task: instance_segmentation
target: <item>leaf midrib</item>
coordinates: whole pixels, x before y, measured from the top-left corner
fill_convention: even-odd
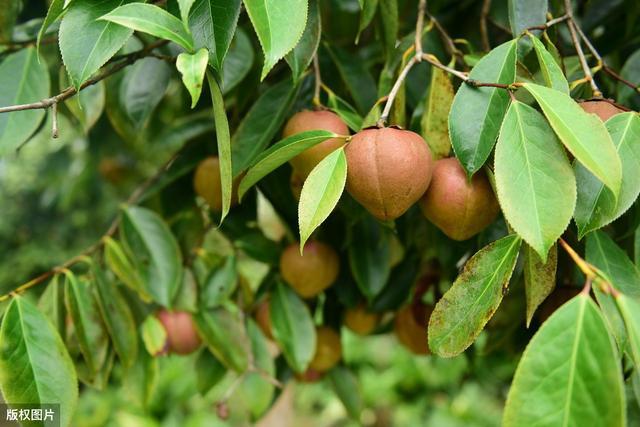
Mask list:
[[[577,351],[581,340],[581,334],[583,325],[586,306],[588,301],[585,298],[581,299],[581,303],[578,320],[576,327],[576,335],[574,339],[570,362],[570,368],[568,382],[568,389],[566,396],[564,410],[564,414],[562,426],[567,427],[569,424],[569,415],[574,382],[577,355]]]

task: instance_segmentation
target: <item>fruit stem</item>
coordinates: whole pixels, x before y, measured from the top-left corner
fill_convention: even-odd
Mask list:
[[[319,62],[317,52],[316,53],[313,58],[313,66],[315,78],[315,82],[314,93],[312,103],[313,101],[314,106],[318,107],[322,107],[321,98],[320,100],[320,95],[322,84]]]

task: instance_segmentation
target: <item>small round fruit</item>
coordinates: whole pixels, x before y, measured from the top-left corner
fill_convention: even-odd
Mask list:
[[[258,325],[262,331],[268,339],[273,339],[272,330],[272,326],[270,316],[270,304],[268,299],[264,299],[258,306],[255,312],[255,318]]]
[[[372,332],[376,327],[380,319],[380,315],[376,313],[372,313],[366,310],[366,307],[362,304],[355,307],[349,308],[345,311],[343,323],[347,328],[360,335],[366,335]]]
[[[327,371],[334,367],[339,361],[342,355],[342,350],[340,337],[338,333],[329,327],[321,326],[316,329],[316,337],[317,337],[315,354],[309,365],[309,370],[322,373]]]
[[[348,166],[346,187],[349,193],[375,217],[381,220],[392,220],[402,215],[423,195],[431,180],[433,165],[430,149],[424,139],[414,132],[392,128],[365,129],[355,135],[345,149]]]
[[[201,161],[196,168],[193,181],[195,192],[206,201],[212,212],[220,212],[222,209],[222,188],[220,176],[220,165],[218,157],[212,156]],[[234,180],[233,185],[233,191],[231,205],[237,204],[237,190],[238,180]]]
[[[304,383],[313,383],[318,381],[322,378],[323,374],[324,373],[311,369],[307,369],[307,370],[300,374],[295,375],[297,380]]]
[[[458,160],[454,158],[446,158],[435,162],[431,185],[422,198],[420,204],[423,214],[449,237],[454,240],[462,241],[470,238],[484,229],[495,220],[499,212],[499,205],[487,177],[482,170],[478,172],[469,180]]]
[[[280,271],[283,278],[298,294],[304,298],[310,298],[317,295],[333,284],[337,277],[339,272],[339,259],[337,254],[331,246],[317,241],[310,241],[305,244],[303,255],[300,255],[299,244],[295,243],[288,246],[283,252],[280,258]]]
[[[201,339],[198,333],[190,313],[183,311],[170,311],[162,308],[156,315],[166,330],[169,351],[177,354],[184,355],[192,353],[198,349],[201,345]]]
[[[394,324],[394,331],[400,343],[412,352],[416,354],[426,355],[430,354],[427,342],[427,327],[432,308],[423,304],[414,304],[405,306],[396,313]]]
[[[603,121],[607,121],[611,117],[625,111],[606,101],[595,101],[584,101],[579,104],[582,108],[582,109],[588,113],[595,114]]]
[[[339,135],[349,135],[349,129],[342,119],[336,114],[330,111],[303,111],[293,115],[286,124],[282,134],[284,138],[291,136],[298,133],[314,130],[326,130]],[[300,172],[305,178],[316,165],[330,153],[344,144],[344,139],[336,138],[331,138],[306,150],[294,158],[290,160],[291,165]]]

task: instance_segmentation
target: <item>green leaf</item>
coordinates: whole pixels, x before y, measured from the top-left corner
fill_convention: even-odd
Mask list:
[[[548,0],[508,0],[509,22],[513,37],[516,37],[523,33],[526,29],[534,26],[538,26],[546,23],[546,17],[548,6]]]
[[[3,2],[3,6],[0,10],[0,42],[9,42],[12,40],[13,30],[17,19],[22,7],[21,2],[13,0],[13,1]]]
[[[343,366],[337,366],[328,372],[327,377],[334,391],[344,406],[350,418],[359,422],[364,405],[362,395],[357,378],[349,369]]]
[[[60,274],[56,274],[51,280],[38,300],[38,308],[51,322],[58,333],[62,338],[66,333],[66,315],[64,303],[64,289],[62,280],[63,278]]]
[[[76,371],[62,340],[47,318],[31,303],[23,297],[16,296],[5,312],[0,330],[0,385],[3,397],[7,403],[60,404],[60,425],[64,427],[69,426],[78,400],[78,388]]]
[[[154,357],[167,354],[168,352],[168,339],[167,332],[160,320],[154,315],[152,314],[147,316],[141,326],[141,337],[147,351],[150,355]]]
[[[633,54],[629,56],[621,70],[620,75],[627,80],[632,82],[636,82],[640,81],[640,50],[636,50]],[[640,93],[621,82],[618,82],[618,94],[617,101],[623,105],[629,105],[638,108],[640,105]]]
[[[378,0],[359,0],[361,9],[359,25],[358,32],[356,38],[356,44],[358,44],[361,33],[370,25],[374,17],[378,7]]]
[[[216,70],[220,71],[223,67],[224,62],[234,36],[241,7],[241,0],[196,0],[191,10],[189,20],[191,33],[192,33],[196,49],[204,47],[208,49],[210,58],[210,63]]]
[[[615,297],[615,301],[625,325],[627,335],[629,339],[631,354],[636,370],[640,369],[640,301],[623,294],[617,294]]]
[[[180,12],[180,16],[184,25],[188,28],[189,22],[189,14],[193,5],[195,1],[196,0],[177,0]]]
[[[106,263],[111,271],[126,285],[131,289],[137,292],[143,301],[148,302],[152,299],[146,288],[146,285],[140,271],[137,270],[123,249],[122,245],[110,237],[107,237],[103,240],[104,244],[104,254]]]
[[[43,58],[39,63],[35,48],[26,48],[8,56],[0,64],[0,105],[4,106],[34,102],[49,96],[50,82],[47,66]],[[0,114],[0,156],[4,156],[17,148],[26,141],[38,128],[45,115],[45,111],[41,109],[34,109]]]
[[[129,3],[131,0],[105,0],[100,2],[86,1],[76,1],[70,4],[60,26],[59,35],[59,41],[60,49],[65,66],[70,76],[72,84],[78,89],[82,83],[88,79],[118,51],[132,34],[133,30],[105,21],[97,19],[123,4]],[[82,37],[77,36],[82,33]]]
[[[138,337],[136,333],[136,328],[133,316],[127,303],[119,291],[115,283],[108,282],[102,270],[94,263],[92,268],[94,288],[96,292],[98,305],[106,328],[110,336],[115,350],[121,362],[126,369],[132,366],[137,356],[138,348]]]
[[[509,96],[507,91],[497,88],[483,87],[477,88],[467,84],[463,84],[455,96],[449,117],[449,133],[454,152],[470,177],[483,166],[495,144],[502,121],[509,105]],[[516,52],[517,40],[512,40],[495,48],[481,59],[471,71],[469,78],[481,82],[494,82],[504,84],[511,84],[515,81],[516,69]]]
[[[308,4],[307,0],[244,0],[244,4],[262,47],[265,59],[260,79],[263,80],[276,63],[295,47],[304,32],[306,24]]]
[[[208,52],[204,47],[194,54],[182,53],[177,56],[176,67],[181,74],[183,83],[189,92],[192,99],[191,108],[195,107],[200,97],[202,90],[203,82],[209,58]]]
[[[398,0],[379,0],[380,17],[382,22],[382,32],[383,46],[388,58],[391,55],[395,48],[397,40],[399,28],[398,5]]]
[[[309,14],[304,32],[300,40],[294,49],[284,57],[291,69],[294,83],[298,83],[311,63],[319,45],[321,33],[321,18],[319,4],[318,0],[309,0]]]
[[[182,256],[178,245],[167,224],[155,213],[147,209],[135,206],[129,206],[123,210],[123,219],[137,235],[146,254],[149,258],[148,264],[142,273],[144,277],[147,291],[157,303],[165,307],[171,307],[173,299],[179,287],[183,277],[182,268]],[[143,254],[135,254],[139,257]]]
[[[471,345],[494,314],[503,298],[516,263],[521,242],[517,235],[509,235],[490,244],[479,251],[466,263],[462,271],[451,287],[437,303],[430,317],[428,328],[428,343],[432,352],[442,357],[452,357],[462,352]]]
[[[237,264],[235,254],[227,257],[224,264],[220,268],[213,271],[204,284],[200,298],[203,306],[207,308],[215,307],[223,304],[228,301],[230,297],[237,287],[238,281],[238,277]]]
[[[66,308],[72,320],[75,333],[81,352],[89,370],[89,374],[92,379],[101,368],[106,360],[108,347],[108,338],[90,282],[83,280],[78,280],[72,272],[66,272],[65,291],[65,300]]]
[[[222,85],[223,95],[229,92],[236,86],[246,77],[252,67],[254,60],[254,56],[253,47],[249,38],[244,30],[238,28],[230,46],[222,67]]]
[[[48,29],[54,22],[58,20],[63,13],[67,2],[67,0],[53,0],[50,4],[45,18],[39,31],[37,37],[36,44],[36,48],[39,55],[39,51],[42,38]],[[4,26],[0,24],[0,28]],[[14,4],[18,4],[15,1]]]
[[[524,279],[526,295],[526,308],[527,326],[528,328],[536,310],[540,305],[551,293],[555,287],[556,282],[557,260],[557,246],[553,245],[550,250],[545,264],[530,246],[525,244],[524,251]]]
[[[106,98],[105,83],[101,81],[85,88],[75,96],[65,101],[65,105],[74,116],[81,124],[86,135],[99,119],[103,112],[105,107]],[[68,74],[62,72],[59,74],[60,88],[66,88],[70,86]]]
[[[254,162],[255,158],[265,149],[282,125],[298,93],[300,86],[292,85],[291,80],[284,80],[267,89],[257,100],[242,121],[233,136],[232,149],[233,176],[236,177]]]
[[[449,136],[448,119],[454,97],[454,92],[453,85],[449,76],[446,72],[437,68],[433,67],[431,73],[431,80],[423,114],[421,120],[421,134],[428,144],[435,160],[442,158],[448,157],[451,150],[451,144]]]
[[[350,53],[335,46],[324,45],[330,54],[339,71],[340,76],[346,85],[353,100],[360,114],[366,114],[375,103],[377,99],[377,95],[376,84],[364,61],[356,55]]]
[[[347,162],[343,146],[328,155],[312,170],[304,183],[300,196],[298,212],[300,237],[300,251],[302,252],[305,243],[314,231],[330,214],[336,206],[344,190],[347,173]]]
[[[640,116],[632,111],[615,115],[608,120],[605,124],[616,148],[622,164],[622,180],[618,202],[610,191],[603,184],[580,163],[575,163],[574,168],[578,184],[578,195],[576,209],[574,214],[580,238],[592,231],[600,228],[617,219],[630,208],[640,193]]]
[[[575,176],[563,149],[546,120],[539,112],[523,103],[517,101],[512,103],[503,121],[495,153],[495,178],[498,199],[505,217],[509,224],[539,255],[544,264],[546,261],[548,251],[566,229],[569,224],[575,208],[576,192]]]
[[[329,92],[328,97],[328,107],[334,112],[339,115],[341,119],[345,122],[350,129],[356,132],[360,130],[364,125],[363,119],[355,109],[348,103],[339,97],[334,92]]]
[[[262,153],[248,171],[240,183],[238,190],[238,196],[240,201],[249,189],[265,176],[294,157],[308,149],[328,139],[339,137],[338,135],[326,130],[313,130],[296,134],[286,138],[278,142]]]
[[[363,219],[356,223],[350,231],[350,244],[348,250],[349,262],[352,274],[361,292],[370,300],[382,292],[389,278],[391,269],[391,242],[389,231],[382,226],[371,216],[367,215]]]
[[[562,92],[531,83],[525,83],[524,87],[537,101],[558,137],[567,148],[584,166],[601,180],[613,193],[616,200],[620,191],[622,172],[621,163],[611,138],[602,122],[597,116],[584,112],[570,96]]]
[[[270,318],[272,326],[272,331],[274,338],[281,348],[289,366],[296,372],[301,373],[306,370],[314,355],[316,344],[316,330],[309,309],[295,292],[289,287],[279,282],[271,296],[270,305]]]
[[[159,38],[172,41],[189,51],[194,51],[194,42],[191,34],[187,32],[183,24],[180,20],[163,9],[155,5],[140,3],[132,3],[121,6],[102,16],[99,20],[104,20],[115,23],[134,30],[150,34]]]
[[[227,372],[227,368],[207,349],[203,349],[196,360],[195,369],[198,374],[196,377],[198,391],[203,396],[207,394],[211,388],[220,382],[225,376]]]
[[[538,60],[545,85],[562,92],[569,94],[569,85],[559,65],[551,54],[547,50],[542,42],[533,34],[529,33],[528,35],[532,42]]]
[[[609,427],[626,425],[622,374],[617,353],[598,308],[587,295],[581,294],[572,299],[553,314],[542,326],[530,342],[518,366],[507,400],[503,420],[504,427],[514,427],[535,425],[540,427],[577,426]]]
[[[228,121],[224,104],[223,96],[218,83],[212,73],[208,72],[207,75],[212,100],[217,142],[218,155],[220,167],[220,175],[222,194],[222,209],[220,223],[221,224],[231,208],[232,188],[233,184],[232,165],[231,140]]]
[[[245,327],[238,313],[233,313],[222,307],[211,310],[201,311],[194,317],[197,327],[204,342],[217,359],[228,368],[241,373],[247,370],[249,365],[248,354],[250,350],[250,344]]]

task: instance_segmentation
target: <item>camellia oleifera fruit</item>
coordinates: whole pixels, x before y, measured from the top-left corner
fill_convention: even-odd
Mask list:
[[[433,165],[430,149],[424,139],[414,132],[392,128],[376,128],[364,130],[356,134],[345,148],[348,166],[346,187],[349,193],[374,216],[381,220],[392,220],[402,215],[420,198],[428,187],[431,180]]]
[[[273,339],[272,331],[272,327],[270,315],[270,303],[268,299],[264,299],[257,307],[255,313],[255,318],[258,325],[262,331],[268,339]]]
[[[579,104],[583,110],[589,113],[597,115],[602,121],[607,121],[611,117],[625,111],[606,101],[600,101],[596,100],[594,101],[584,101]]]
[[[201,345],[201,339],[196,328],[191,314],[184,311],[173,311],[162,309],[156,315],[166,330],[168,348],[170,352],[177,354],[184,355],[192,353],[198,349]]]
[[[435,162],[431,184],[421,200],[420,204],[423,214],[449,237],[460,241],[468,239],[481,231],[494,221],[499,211],[499,205],[487,177],[482,170],[478,172],[469,181],[460,163],[454,158],[446,158]]]
[[[428,347],[427,328],[429,318],[433,309],[432,307],[419,303],[409,305],[405,306],[396,313],[394,324],[394,331],[400,343],[415,354],[426,355],[431,354]]]
[[[337,278],[339,271],[339,260],[338,255],[332,247],[324,243],[317,241],[310,241],[305,244],[303,254],[301,255],[298,243],[291,244],[284,250],[280,258],[280,271],[283,278],[294,290],[297,293],[304,298],[310,298],[319,294],[331,285]]]
[[[327,371],[334,367],[340,360],[342,355],[342,350],[340,336],[336,331],[329,327],[321,326],[316,329],[316,335],[317,339],[316,344],[316,348],[314,356],[309,365],[309,370],[322,373]]]
[[[317,130],[324,130],[332,132],[339,135],[349,135],[349,129],[342,119],[336,114],[330,111],[302,111],[292,116],[286,124],[282,134],[284,138],[306,131]],[[321,160],[336,149],[341,147],[344,143],[344,139],[338,138],[331,138],[306,150],[290,160],[291,165],[305,178]]]
[[[196,168],[193,181],[195,192],[206,201],[212,212],[220,212],[222,209],[222,187],[220,177],[220,167],[219,158],[215,156],[210,156],[201,161]],[[231,205],[237,204],[237,187],[240,179],[236,179],[233,183],[233,191]]]
[[[366,335],[372,332],[377,326],[381,316],[377,313],[373,313],[367,310],[363,304],[358,305],[347,309],[344,314],[343,324],[352,331],[360,335]]]

